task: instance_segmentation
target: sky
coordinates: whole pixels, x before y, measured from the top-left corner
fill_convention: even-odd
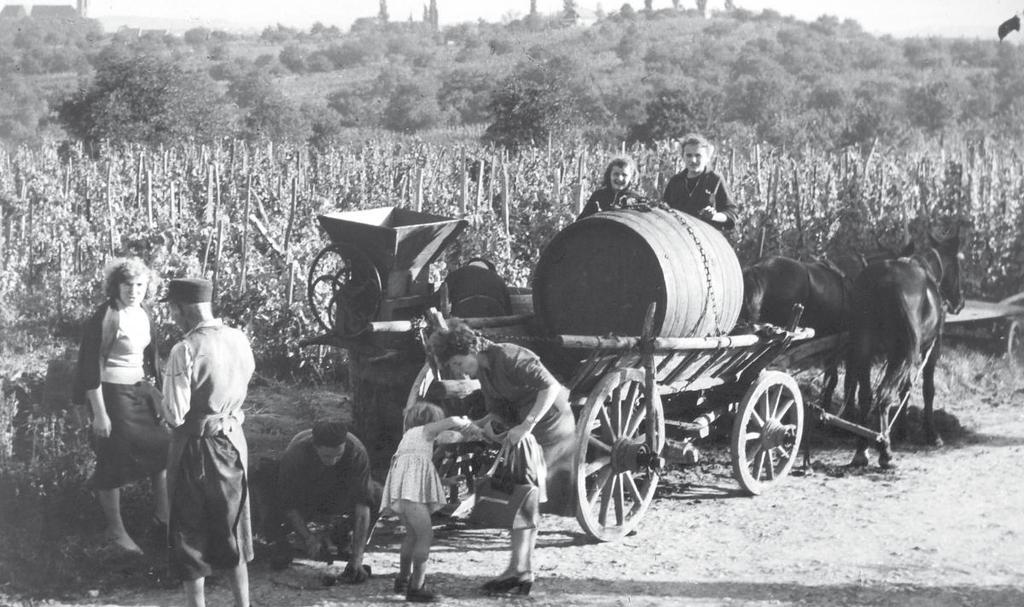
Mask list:
[[[898,37],[935,35],[953,37],[994,38],[997,25],[1024,9],[1024,0],[733,0],[738,7],[758,12],[766,7],[808,22],[823,14],[854,19],[872,34],[890,34]],[[159,19],[171,19],[194,26],[260,29],[278,23],[306,29],[315,22],[347,28],[355,18],[376,16],[380,0],[89,0],[89,16],[105,21],[131,16]],[[441,23],[446,24],[482,19],[493,22],[509,17],[520,17],[529,11],[530,0],[436,0]],[[386,0],[391,20],[421,19],[426,0]],[[578,7],[594,9],[600,5],[605,11],[615,11],[622,6],[624,0],[577,0]],[[559,12],[563,5],[562,0],[536,0],[541,13]],[[671,0],[655,0],[654,9],[672,7]],[[723,7],[725,0],[709,0],[712,10]],[[682,0],[682,7],[694,8],[696,0]],[[643,8],[643,0],[630,0],[634,9]],[[51,0],[45,4],[74,3],[70,0]],[[0,0],[7,3],[18,3],[17,0]]]

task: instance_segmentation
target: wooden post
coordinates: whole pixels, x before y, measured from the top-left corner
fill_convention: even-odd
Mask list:
[[[469,180],[468,171],[466,165],[466,154],[464,146],[461,152],[461,161],[460,168],[461,184],[460,211],[463,217],[467,214]]]
[[[484,189],[484,175],[486,166],[484,158],[481,156],[478,161],[478,166],[476,186],[476,199],[474,209],[474,213],[479,214],[483,205]]]
[[[115,232],[112,193],[113,180],[112,165],[108,160],[107,169],[106,203],[108,230],[108,253],[111,258],[114,252],[114,246]]]
[[[169,184],[169,219],[172,226],[175,225],[177,216],[176,189],[176,183],[172,179]]]
[[[152,171],[148,166],[146,169],[146,203],[148,226],[152,230],[154,221],[153,215],[152,192]]]
[[[216,222],[216,237],[217,243],[214,256],[213,267],[212,285],[213,291],[213,301],[216,301],[216,298],[219,293],[219,288],[220,268],[222,255],[223,245],[224,219],[218,218]]]
[[[247,286],[248,251],[249,243],[248,237],[249,223],[249,219],[252,195],[252,175],[248,173],[246,184],[246,193],[244,209],[242,217],[242,232],[240,270],[239,291],[243,293],[247,290]]]
[[[424,171],[422,167],[417,167],[417,182],[415,196],[415,209],[418,213],[422,211],[424,190]]]
[[[502,166],[502,223],[506,237],[510,237],[510,203],[511,189],[507,163],[503,161]]]
[[[289,250],[291,235],[293,230],[295,217],[297,206],[297,176],[293,176],[291,181],[290,204],[283,245],[283,250],[290,260]]]
[[[577,174],[577,179],[578,185],[576,205],[576,215],[578,216],[582,211],[585,204],[586,174],[586,150],[584,149],[581,153],[578,159]]]
[[[214,221],[219,220],[220,216],[221,199],[220,176],[220,163],[215,161],[212,166],[214,206],[213,209],[213,215]]]

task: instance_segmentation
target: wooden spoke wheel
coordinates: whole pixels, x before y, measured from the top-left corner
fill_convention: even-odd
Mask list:
[[[1024,321],[1018,320],[1012,320],[1007,324],[1005,333],[1006,347],[1005,352],[1009,359],[1019,364],[1024,364]]]
[[[743,489],[753,495],[758,495],[788,474],[798,454],[803,431],[804,411],[802,397],[798,386],[791,376],[779,371],[764,371],[747,391],[739,405],[734,421],[731,443],[733,474]]]
[[[341,243],[335,243],[323,249],[314,259],[310,267],[307,283],[307,301],[318,323],[325,331],[343,335],[355,335],[376,317],[382,298],[382,284],[379,272],[367,256],[354,247]]]
[[[653,499],[660,478],[652,466],[653,458],[659,455],[664,446],[665,436],[664,413],[659,395],[655,390],[653,411],[649,414],[646,409],[644,371],[637,368],[626,368],[606,374],[591,391],[578,421],[576,430],[577,450],[574,461],[577,499],[576,516],[583,530],[598,541],[614,541],[635,530]],[[652,454],[648,439],[653,434],[655,450]]]

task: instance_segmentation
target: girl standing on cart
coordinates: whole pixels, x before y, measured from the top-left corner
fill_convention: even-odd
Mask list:
[[[537,355],[524,347],[508,343],[494,343],[480,336],[459,319],[450,319],[448,330],[437,331],[430,339],[430,348],[440,364],[446,366],[456,374],[479,379],[488,415],[474,422],[495,440],[504,440],[516,447],[527,434],[532,434],[542,449],[544,462],[547,472],[545,479],[542,470],[537,475],[539,485],[546,490],[547,499],[545,511],[565,514],[572,502],[572,463],[574,446],[574,420],[568,399],[569,393],[542,363]],[[532,528],[511,530],[511,555],[509,565],[501,574],[484,585],[484,590],[491,593],[528,593],[533,581],[532,558],[537,536],[538,514]]]

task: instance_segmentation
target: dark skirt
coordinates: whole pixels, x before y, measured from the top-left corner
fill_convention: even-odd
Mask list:
[[[573,477],[573,463],[576,445],[575,438],[575,421],[568,400],[568,390],[563,390],[552,407],[553,413],[546,415],[535,427],[533,433],[542,450],[547,469],[547,480],[546,485],[547,501],[540,506],[542,513],[572,516],[575,512],[575,486],[572,481]]]
[[[162,424],[157,415],[161,393],[153,386],[145,381],[133,385],[102,383],[102,390],[105,406],[111,421],[111,435],[105,438],[92,437],[92,445],[97,458],[96,468],[91,480],[93,488],[104,490],[114,489],[157,473],[166,469],[170,439],[170,430]]]

